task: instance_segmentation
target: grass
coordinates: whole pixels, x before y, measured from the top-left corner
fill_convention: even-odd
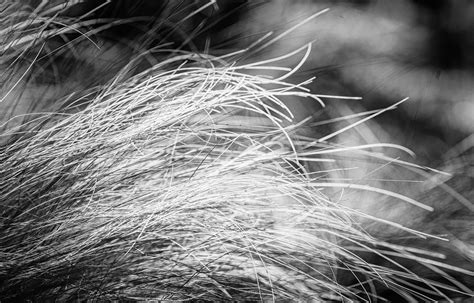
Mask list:
[[[329,141],[342,132],[336,131],[318,141],[299,134],[302,125],[294,121],[287,99],[304,98],[321,103],[325,96],[310,93],[305,87],[312,79],[299,84],[290,84],[286,79],[297,69],[282,69],[285,75],[273,78],[245,73],[250,69],[275,70],[281,58],[242,65],[210,55],[173,51],[166,59],[139,72],[133,72],[133,61],[114,76],[110,82],[95,87],[84,97],[60,99],[57,112],[32,114],[26,122],[3,130],[4,143],[0,146],[0,223],[0,294],[8,300],[25,298],[68,300],[83,299],[241,300],[376,300],[379,295],[373,290],[381,283],[406,298],[425,300],[431,296],[446,297],[444,290],[467,293],[469,289],[459,282],[443,283],[419,276],[401,263],[400,259],[413,260],[448,278],[447,270],[473,275],[469,270],[450,266],[434,260],[442,255],[377,239],[359,224],[364,219],[424,239],[437,237],[345,206],[325,189],[373,191],[428,210],[432,208],[399,193],[355,182],[322,178],[333,165],[339,165],[339,154],[348,153],[418,169],[424,168],[382,155],[375,148],[393,148],[408,152],[404,147],[387,144],[342,147]],[[47,38],[23,33],[4,44],[3,50],[14,56],[31,46],[28,41],[40,46]],[[28,16],[10,29],[18,29],[44,21]],[[340,284],[340,274],[356,276],[361,281],[356,285]],[[391,266],[381,266],[362,256],[366,252],[384,259]],[[60,23],[54,9],[44,16],[47,24]],[[76,30],[85,24],[76,27],[64,26],[65,30]],[[46,37],[53,34],[45,29]]]

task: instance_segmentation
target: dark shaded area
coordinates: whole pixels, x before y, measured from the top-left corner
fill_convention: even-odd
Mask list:
[[[140,37],[148,33],[153,32],[154,41],[147,41],[148,45],[154,46],[170,42],[174,43],[172,47],[193,51],[202,50],[208,38],[213,36],[236,23],[248,8],[248,0],[226,1],[218,1],[213,5],[208,5],[209,1],[176,1],[122,0],[107,2],[101,2],[89,0],[72,8],[69,14],[76,17],[93,10],[92,14],[88,14],[85,20],[101,19],[118,20],[117,24],[98,34],[111,40],[120,39],[133,39],[139,41]],[[185,40],[186,44],[180,44]],[[198,13],[188,14],[195,11]],[[149,40],[150,35],[146,35]]]
[[[437,0],[433,1],[423,0],[412,0],[418,7],[418,22],[430,30],[430,40],[428,48],[430,49],[425,64],[437,68],[442,72],[444,70],[473,68],[473,58],[472,51],[469,46],[474,38],[474,29],[468,27],[466,23],[458,21],[472,16],[463,16],[459,10],[462,10],[462,2],[454,3],[457,1],[447,1]],[[457,6],[461,3],[461,8]]]

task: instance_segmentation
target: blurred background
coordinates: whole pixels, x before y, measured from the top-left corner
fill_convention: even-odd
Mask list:
[[[294,1],[275,0],[269,1],[251,2],[253,7],[242,12],[233,25],[212,37],[228,47],[239,41],[235,46],[245,46],[269,33],[273,35],[263,43],[271,43],[249,59],[266,59],[286,54],[312,41],[312,50],[304,65],[292,77],[291,81],[297,82],[316,77],[310,88],[315,94],[359,96],[361,100],[325,99],[326,108],[294,100],[288,102],[289,106],[293,103],[300,119],[311,114],[314,118],[313,133],[315,140],[362,119],[368,115],[345,119],[340,118],[388,107],[407,97],[409,101],[329,140],[342,146],[383,142],[395,143],[411,149],[416,155],[415,160],[385,148],[383,152],[395,158],[437,169],[450,174],[435,174],[426,178],[416,175],[410,176],[407,169],[398,171],[396,165],[388,165],[371,160],[360,161],[353,153],[341,160],[344,168],[359,168],[355,170],[348,169],[336,176],[334,180],[349,180],[355,183],[361,180],[414,197],[437,210],[434,216],[402,204],[386,203],[379,196],[366,193],[352,193],[341,200],[344,205],[417,229],[429,228],[433,233],[445,235],[450,241],[451,248],[433,245],[431,251],[443,251],[450,255],[452,264],[472,268],[474,257],[474,228],[472,217],[474,208],[474,0],[298,0]],[[296,66],[304,55],[304,51],[288,59],[283,65]],[[367,226],[380,233],[380,226]],[[327,12],[311,18],[315,14],[327,8]],[[455,249],[463,256],[456,260]],[[274,43],[271,37],[280,37]],[[394,241],[393,233],[388,240]],[[415,240],[413,245],[421,245]]]
[[[436,165],[446,164],[450,158],[464,159],[456,166],[472,164],[474,123],[474,2],[469,0],[339,0],[298,0],[294,1],[274,0],[250,2],[251,9],[241,10],[233,25],[213,36],[214,41],[221,41],[221,46],[238,45],[245,46],[272,31],[274,37],[301,23],[298,27],[258,53],[262,58],[275,57],[289,52],[309,42],[313,42],[312,52],[304,65],[294,78],[301,79],[316,76],[313,91],[322,94],[357,96],[363,97],[360,101],[326,100],[328,108],[336,111],[337,115],[386,107],[406,97],[411,98],[396,110],[385,113],[375,119],[381,130],[371,129],[415,151],[420,161],[425,164]],[[305,22],[306,18],[326,8],[330,11]],[[296,64],[302,55],[293,57],[288,64]],[[472,167],[466,170],[473,176]]]

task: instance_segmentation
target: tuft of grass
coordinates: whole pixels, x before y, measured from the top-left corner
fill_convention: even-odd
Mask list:
[[[425,300],[432,296],[443,297],[446,290],[467,293],[467,287],[452,279],[450,284],[423,278],[400,263],[400,259],[413,260],[448,278],[447,269],[472,275],[470,271],[435,261],[441,255],[375,238],[359,222],[365,220],[422,238],[436,237],[346,206],[324,189],[331,188],[370,191],[390,196],[426,209],[431,208],[399,193],[367,185],[323,178],[330,167],[339,163],[339,154],[348,152],[397,165],[420,168],[413,164],[390,158],[372,150],[381,147],[407,150],[402,147],[390,145],[341,146],[330,142],[340,131],[324,136],[322,141],[302,136],[286,100],[294,98],[322,99],[303,87],[309,83],[291,84],[286,80],[296,69],[282,69],[284,76],[274,78],[245,73],[251,68],[273,70],[279,58],[240,66],[209,55],[176,51],[165,59],[139,72],[132,72],[135,61],[124,67],[108,84],[95,87],[86,96],[58,100],[60,110],[50,113],[35,113],[24,123],[4,129],[0,152],[0,295],[7,300],[24,299],[69,301],[74,299],[107,300],[294,300],[377,300],[376,283],[383,284],[403,297],[415,300]],[[16,14],[20,23],[12,27],[21,36],[13,36],[4,44],[14,56],[27,49],[30,42],[47,38],[22,31],[25,25],[60,23],[54,9],[43,16],[40,11],[30,15]],[[356,286],[340,283],[340,275],[352,275],[361,280]],[[392,266],[382,266],[362,257],[364,253],[374,254]]]

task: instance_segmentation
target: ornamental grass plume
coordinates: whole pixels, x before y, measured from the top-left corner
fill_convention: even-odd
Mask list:
[[[452,273],[472,276],[474,272],[438,260],[441,254],[379,238],[363,225],[375,224],[380,228],[404,233],[420,242],[437,241],[440,237],[350,207],[340,202],[345,190],[365,191],[387,196],[427,212],[434,208],[390,189],[358,182],[331,178],[347,158],[359,156],[421,172],[428,169],[373,151],[381,148],[408,151],[400,146],[381,143],[341,147],[330,140],[341,132],[337,130],[316,139],[304,132],[307,121],[294,121],[291,107],[291,99],[306,99],[310,102],[320,102],[327,97],[311,93],[305,88],[313,79],[293,85],[288,78],[300,65],[292,69],[278,67],[279,58],[250,63],[234,61],[239,54],[216,56],[161,46],[131,58],[130,62],[115,70],[109,80],[78,91],[60,82],[50,87],[64,89],[65,93],[56,99],[43,98],[23,113],[3,117],[0,151],[0,296],[4,301],[142,300],[155,299],[167,301],[190,300],[276,301],[287,300],[340,301],[376,301],[384,298],[376,291],[381,285],[408,300],[449,299],[448,293],[469,294],[469,287],[453,277]],[[30,72],[41,75],[41,61],[51,39],[69,41],[63,35],[90,27],[97,19],[64,17],[61,13],[78,3],[71,2],[61,6],[48,6],[47,1],[32,11],[18,10],[15,2],[4,2],[2,17],[7,20],[1,31],[2,64],[17,76],[3,81],[2,102],[11,102],[19,89],[27,89],[34,97],[36,89],[24,85]],[[404,260],[417,263],[437,274],[442,280],[423,277],[405,265]],[[272,77],[247,71],[283,70],[283,75]],[[359,280],[356,284],[343,283],[341,275],[354,277]],[[94,27],[93,35],[106,29]],[[299,50],[310,52],[310,44]],[[361,123],[355,121],[347,130]]]

